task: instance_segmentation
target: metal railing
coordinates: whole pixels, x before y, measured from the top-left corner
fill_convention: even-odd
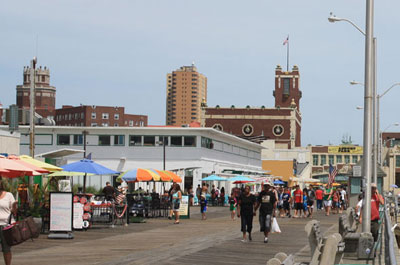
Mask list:
[[[389,196],[385,196],[384,221],[385,222],[384,229],[384,244],[385,248],[384,252],[385,258],[385,264],[397,265],[396,255],[396,251],[395,247],[397,244],[394,234],[392,230],[391,213],[393,213],[394,220],[397,222],[397,213],[398,205],[397,196],[393,194],[393,195]]]

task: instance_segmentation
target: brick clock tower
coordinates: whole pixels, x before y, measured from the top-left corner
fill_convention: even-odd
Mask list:
[[[205,127],[211,127],[215,129],[227,132],[254,142],[261,142],[265,140],[275,140],[275,147],[282,149],[289,149],[301,146],[301,125],[302,117],[300,111],[300,101],[302,94],[299,88],[300,82],[299,78],[300,76],[298,67],[294,65],[291,72],[286,72],[282,71],[282,67],[278,65],[275,70],[275,86],[273,92],[275,99],[275,105],[272,109],[264,106],[258,107],[252,107],[249,105],[245,107],[236,107],[233,105],[230,107],[203,107],[204,114],[201,125]]]
[[[281,67],[282,66],[278,65],[275,70],[275,90],[273,91],[273,95],[275,98],[275,108],[293,108],[297,107],[298,111],[300,111],[300,100],[302,96],[302,93],[299,88],[299,76],[300,78],[298,66],[294,65],[291,72],[283,72]]]
[[[46,67],[42,68],[41,66],[36,69],[35,82],[35,106],[36,112],[40,115],[45,118],[53,118],[55,115],[55,111],[56,89],[54,86],[50,86],[50,70]],[[16,87],[17,93],[17,104],[18,108],[26,110],[30,110],[30,67],[26,66],[23,72],[23,84]]]

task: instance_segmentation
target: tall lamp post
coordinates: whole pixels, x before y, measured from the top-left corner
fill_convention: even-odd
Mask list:
[[[30,65],[30,132],[29,130],[30,143],[29,147],[30,151],[30,155],[33,159],[34,158],[35,150],[35,118],[34,120],[35,114],[35,86],[36,68],[37,58],[35,57],[31,60]],[[33,176],[29,176],[29,186],[33,187],[34,181]]]
[[[374,57],[373,25],[373,0],[366,0],[366,19],[365,42],[365,64],[364,109],[363,147],[363,154],[364,162],[363,166],[364,184],[364,191],[363,210],[362,215],[363,219],[362,228],[362,232],[370,232],[371,222],[370,218],[371,214],[371,160],[371,153],[372,137],[371,133],[372,115],[373,91],[374,75]],[[331,22],[342,21],[347,21],[358,29],[362,33],[363,31],[353,23],[350,20],[337,18],[331,14],[331,16],[327,19]]]
[[[373,149],[374,153],[373,156],[374,160],[373,167],[373,181],[376,185],[377,183],[377,167],[378,165],[382,165],[381,157],[382,149],[381,151],[382,145],[381,141],[380,122],[380,99],[389,92],[392,88],[396,86],[400,86],[400,83],[395,83],[392,85],[381,94],[375,94],[376,102],[374,110],[374,145]],[[364,84],[360,82],[354,81],[350,81],[351,86],[352,85],[360,85],[364,86]],[[392,126],[391,124],[389,127]]]

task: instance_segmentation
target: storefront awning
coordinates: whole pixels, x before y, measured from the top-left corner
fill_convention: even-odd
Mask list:
[[[36,155],[34,156],[37,157],[51,158],[53,159],[71,155],[80,153],[84,153],[84,150],[80,150],[64,148],[65,149],[61,149],[44,153]]]

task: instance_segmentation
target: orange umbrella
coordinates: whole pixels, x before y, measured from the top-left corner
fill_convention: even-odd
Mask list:
[[[15,161],[8,159],[3,156],[0,156],[0,168],[1,168],[6,170],[10,172],[4,172],[0,173],[2,177],[12,178],[26,176],[24,175],[30,176],[38,175],[42,174],[35,171],[30,168],[18,163]]]
[[[49,173],[51,172],[47,170],[34,165],[24,161],[19,158],[20,157],[15,156],[11,155],[13,156],[9,156],[8,159],[10,159],[18,163],[35,171],[39,173]]]
[[[155,172],[160,176],[160,180],[163,182],[168,182],[172,181],[172,177],[169,176],[166,172],[154,169],[151,169]]]
[[[182,182],[182,181],[181,177],[180,177],[174,173],[170,171],[161,171],[164,172],[171,177],[173,182]]]

